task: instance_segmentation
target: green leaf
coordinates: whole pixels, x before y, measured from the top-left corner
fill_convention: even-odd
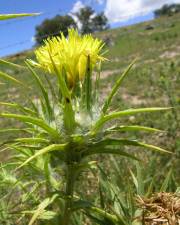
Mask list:
[[[113,87],[111,92],[105,101],[104,105],[103,106],[102,112],[105,114],[107,111],[114,95],[116,95],[117,92],[122,82],[127,75],[134,64],[135,64],[136,60],[134,60],[128,67],[117,81],[116,81],[114,86]]]
[[[39,217],[40,220],[51,220],[57,217],[58,215],[58,213],[53,211],[51,211],[47,210],[49,211],[45,210],[44,211]]]
[[[53,113],[50,103],[48,95],[48,93],[45,88],[41,80],[37,74],[30,65],[30,62],[29,64],[27,60],[26,63],[26,64],[31,72],[31,73],[36,81],[36,82],[42,93],[44,100],[46,104],[46,107],[48,114],[50,122],[52,119],[52,113]]]
[[[50,142],[46,139],[40,138],[18,138],[13,141],[24,143],[31,143],[35,144],[36,142],[36,144],[41,143],[46,143]]]
[[[35,116],[33,115],[37,116],[37,113],[29,108],[23,106],[19,104],[15,103],[4,102],[0,102],[0,105],[11,107],[17,109],[18,109],[24,113],[25,113]]]
[[[72,210],[75,211],[81,209],[89,208],[93,206],[91,202],[83,200],[79,199],[81,200],[74,201],[72,206]]]
[[[53,66],[54,71],[56,74],[58,78],[59,86],[61,92],[63,97],[66,99],[67,97],[70,101],[71,96],[70,92],[65,81],[65,75],[67,75],[63,73],[65,73],[65,71],[63,68],[61,72],[60,69],[56,66],[50,53],[49,54],[49,55],[51,62]]]
[[[125,126],[121,125],[123,126],[114,127],[110,128],[105,131],[105,133],[117,132],[122,131],[141,131],[156,132],[164,132],[160,130],[155,128],[148,127],[135,125],[133,126]]]
[[[42,149],[37,151],[34,155],[30,157],[15,170],[17,170],[26,165],[33,160],[42,155],[49,153],[53,151],[64,151],[66,146],[68,145],[66,144],[53,144],[51,145],[50,145]]]
[[[35,210],[34,214],[31,219],[29,223],[27,224],[29,225],[33,225],[36,220],[40,217],[41,217],[44,211],[44,209],[54,202],[54,201],[58,196],[57,194],[55,195],[51,198],[47,198],[42,201],[37,208],[37,210]]]
[[[22,17],[33,16],[37,16],[41,14],[37,13],[30,13],[32,14],[26,13],[22,13],[24,14],[0,14],[0,20],[5,20],[17,18]]]
[[[0,133],[3,133],[8,132],[6,133],[13,132],[28,132],[28,130],[19,128],[7,128],[3,129],[0,129]]]
[[[74,165],[74,169],[75,169],[77,173],[81,173],[80,172],[85,170],[91,168],[91,169],[96,168],[97,162],[98,161],[89,161],[91,162],[81,163],[80,163],[76,165]]]
[[[60,72],[60,69],[56,66],[50,53],[49,54],[49,55],[51,62],[53,66],[53,68],[57,76],[58,80],[59,88],[63,97],[64,103],[64,109],[63,113],[64,125],[67,133],[71,133],[73,132],[76,125],[75,118],[75,114],[73,108],[71,99],[71,95],[70,90],[69,90],[65,81],[66,73],[65,69],[62,69]]]
[[[165,153],[169,153],[172,154],[172,153],[166,150],[156,146],[148,144],[141,142],[136,141],[136,140],[120,139],[105,139],[105,140],[98,142],[93,146],[97,146],[97,148],[100,148],[102,145],[102,147],[107,146],[132,146],[143,147],[156,151]]]
[[[122,222],[118,220],[117,216],[111,214],[106,211],[101,209],[97,207],[91,206],[93,207],[89,207],[88,210],[89,211],[90,211],[97,214],[102,217],[107,219],[113,223],[113,224],[117,224],[120,222]],[[120,223],[121,224],[123,223]]]
[[[56,91],[54,87],[54,84],[52,83],[52,79],[49,79],[52,77],[48,76],[50,75],[44,74],[46,81],[49,87],[49,89],[51,93],[53,103],[56,103],[54,102],[58,103],[58,97],[56,93]]]
[[[88,156],[96,154],[115,154],[123,156],[130,158],[134,160],[138,160],[138,158],[137,158],[131,154],[128,153],[123,151],[120,149],[115,148],[111,148],[112,146],[102,142],[101,144],[99,141],[99,143],[93,146],[88,150],[84,153],[84,156]]]
[[[10,114],[2,113],[1,115],[0,113],[0,117],[16,119],[25,123],[29,123],[37,126],[41,128],[47,132],[48,134],[54,138],[59,138],[60,135],[57,130],[51,127],[47,124],[46,124],[44,120],[37,118],[23,115],[15,114]]]
[[[86,108],[87,112],[91,113],[92,97],[92,70],[90,62],[91,58],[90,60],[90,56],[88,56],[87,59],[87,65],[86,74],[84,82],[84,87],[85,89],[83,94],[85,94],[84,98],[85,96],[85,99],[84,100],[86,104]]]
[[[26,69],[26,67],[21,65],[16,64],[5,60],[4,59],[0,59],[0,64],[3,65],[14,68],[19,69]]]
[[[153,108],[144,108],[134,109],[130,109],[122,111],[116,112],[106,115],[100,117],[100,118],[95,124],[92,129],[91,134],[94,135],[95,135],[98,130],[107,122],[113,119],[122,118],[120,117],[134,115],[139,113],[154,112],[168,110],[172,108],[151,107]]]
[[[90,212],[94,214],[95,212],[95,214],[100,216],[101,218],[105,219],[105,218],[114,224],[118,224],[118,217],[117,219],[116,215],[111,214],[104,210],[100,208],[93,206],[91,202],[80,200],[76,202],[74,202],[73,207],[74,210],[80,209],[84,209],[85,211]]]
[[[96,149],[94,150],[93,148],[92,152],[89,152],[89,155],[96,154],[109,154],[118,155],[133,159],[134,160],[140,160],[134,156],[133,155],[123,151],[119,149],[105,148],[103,149]]]
[[[0,71],[0,77],[1,77],[7,80],[12,81],[16,83],[24,86],[24,84],[23,83],[12,76],[4,72]]]

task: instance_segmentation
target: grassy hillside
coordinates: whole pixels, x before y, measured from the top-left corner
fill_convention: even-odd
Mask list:
[[[115,109],[121,108],[147,106],[172,106],[174,108],[168,112],[156,114],[149,116],[145,116],[129,117],[129,123],[136,124],[155,126],[167,132],[157,135],[148,135],[140,134],[145,140],[153,139],[154,143],[173,151],[179,151],[180,143],[178,142],[179,130],[178,132],[179,124],[178,106],[180,102],[180,89],[178,88],[180,84],[180,15],[176,15],[172,17],[165,17],[132,26],[110,30],[97,34],[98,37],[102,38],[107,42],[108,52],[106,56],[109,60],[104,63],[103,67],[103,71],[101,75],[103,80],[102,85],[102,96],[110,90],[112,83],[132,60],[138,58],[136,65],[130,73],[128,78],[124,81],[123,86],[120,90],[118,96],[111,107]],[[14,101],[15,99],[19,102],[26,104],[26,98],[34,95],[37,90],[27,89],[9,84],[4,84],[2,80],[0,92],[0,101]],[[33,82],[31,75],[26,70],[20,69],[15,71],[2,66],[0,70],[5,70],[7,73],[12,74],[19,79],[28,81],[29,83]],[[23,64],[26,58],[34,58],[33,51],[26,51],[7,58],[12,62]],[[8,128],[13,121],[5,120],[1,120],[1,125]],[[132,137],[137,139],[139,134],[133,133]],[[0,110],[5,110],[6,106],[2,106]],[[163,161],[166,163],[169,157]],[[8,133],[4,135],[13,136]],[[2,140],[3,135],[0,136]],[[176,161],[175,164],[180,163]]]

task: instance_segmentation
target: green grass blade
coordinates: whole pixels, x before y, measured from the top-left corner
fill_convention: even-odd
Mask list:
[[[20,14],[0,14],[0,20],[5,20],[17,18],[23,17],[36,16],[41,15],[38,13],[30,13],[32,14],[27,13],[24,13]]]
[[[132,171],[131,169],[130,172],[130,173],[135,187],[138,195],[139,193],[138,192],[139,186],[138,181],[135,175]]]
[[[105,101],[102,111],[105,114],[106,113],[108,109],[110,104],[111,104],[112,99],[116,94],[121,84],[124,79],[128,74],[133,65],[135,64],[136,60],[134,60],[128,67],[121,76],[116,82],[112,89],[111,93],[109,95]]]
[[[172,176],[172,168],[171,168],[166,177],[160,189],[160,192],[166,192],[168,188],[169,183]]]
[[[30,157],[15,170],[17,170],[28,164],[30,162],[38,157],[51,152],[54,151],[64,151],[67,144],[55,144],[48,146],[38,151],[32,156]]]
[[[144,194],[144,181],[142,172],[143,172],[141,167],[140,166],[140,165],[137,161],[136,164],[136,177],[135,175],[130,168],[130,173],[132,177],[134,185],[135,185],[137,194],[140,196],[144,196],[145,192]]]
[[[136,175],[138,183],[138,188],[137,192],[138,190],[138,195],[143,196],[145,195],[145,191],[143,190],[145,190],[144,179],[143,169],[141,165],[139,164],[141,163],[136,162]]]

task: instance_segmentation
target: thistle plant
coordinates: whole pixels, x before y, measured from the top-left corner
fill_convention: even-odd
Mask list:
[[[5,141],[3,145],[7,148],[12,149],[15,153],[10,166],[7,166],[8,171],[15,167],[14,174],[21,177],[26,176],[23,174],[34,174],[34,178],[39,180],[37,190],[43,184],[45,187],[40,194],[38,207],[36,199],[32,205],[33,208],[31,212],[25,209],[20,213],[26,216],[33,214],[28,224],[31,225],[38,219],[47,218],[47,213],[50,213],[51,224],[55,224],[68,225],[73,223],[71,219],[73,214],[78,210],[90,211],[101,215],[111,224],[121,224],[120,218],[116,215],[111,214],[96,206],[92,202],[88,202],[76,195],[76,184],[82,172],[91,168],[98,164],[98,159],[97,155],[104,154],[113,154],[137,160],[136,156],[125,150],[124,146],[140,147],[159,152],[169,152],[159,147],[135,140],[123,138],[123,131],[138,131],[157,132],[158,129],[136,125],[122,125],[121,118],[142,113],[162,111],[168,108],[139,108],[120,111],[110,111],[112,100],[116,95],[122,82],[133,66],[135,61],[131,63],[128,67],[115,83],[110,92],[102,103],[101,96],[99,96],[100,68],[102,62],[107,59],[105,57],[104,43],[91,35],[80,36],[76,30],[70,29],[67,39],[63,35],[46,40],[43,46],[35,50],[36,61],[27,60],[26,65],[37,85],[30,89],[38,88],[40,95],[33,100],[31,98],[26,106],[14,103],[1,102],[1,104],[16,112],[1,113],[0,117],[10,119],[14,119],[23,123],[25,127],[14,130],[19,132],[25,136]],[[1,73],[6,78],[26,88],[24,83],[5,73]],[[43,79],[37,72],[40,68],[44,73],[45,77]],[[3,61],[0,62],[16,68],[17,65]],[[30,183],[22,185],[29,190]],[[32,202],[34,200],[26,196],[25,199]],[[14,181],[14,184],[22,186],[19,182]],[[8,131],[13,133],[13,128],[9,128]]]

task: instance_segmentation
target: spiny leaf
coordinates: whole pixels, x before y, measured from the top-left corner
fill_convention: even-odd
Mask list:
[[[37,115],[37,113],[29,108],[28,108],[16,103],[2,102],[0,102],[0,105],[2,105],[10,107],[17,109],[19,109],[21,111],[30,115]]]
[[[59,134],[57,130],[51,127],[47,124],[46,124],[44,120],[37,118],[29,116],[22,115],[16,114],[10,114],[2,113],[1,115],[0,113],[0,117],[16,119],[23,122],[28,123],[30,123],[37,126],[41,128],[47,132],[48,132],[48,134],[55,138],[58,138],[59,136]]]
[[[80,172],[86,169],[92,168],[90,169],[95,168],[96,168],[97,162],[98,161],[89,161],[91,162],[82,163],[75,165],[74,168],[76,171],[76,172]]]
[[[89,113],[91,111],[92,97],[92,77],[91,73],[92,73],[91,69],[90,56],[88,56],[87,59],[87,66],[85,79],[84,84],[85,88],[84,92],[85,98],[84,100],[86,104],[86,108]]]
[[[95,154],[111,154],[118,155],[130,158],[134,160],[140,160],[134,156],[133,155],[123,151],[119,149],[105,148],[100,149],[96,148],[92,148],[92,150],[87,152],[87,153],[84,154],[87,156]]]
[[[30,13],[32,14],[27,13],[23,13],[21,14],[0,14],[0,20],[5,20],[17,18],[22,17],[33,16],[37,16],[41,14],[37,13]]]
[[[136,61],[135,59],[128,67],[121,76],[115,83],[115,84],[112,89],[111,93],[110,93],[105,101],[102,111],[105,114],[107,112],[108,108],[111,103],[113,96],[116,95],[117,92],[122,82],[130,70],[135,63]]]
[[[21,65],[16,64],[5,60],[4,59],[0,59],[0,64],[10,67],[18,69],[26,69],[26,67]]]
[[[88,210],[89,211],[90,211],[97,214],[102,217],[107,219],[115,224],[119,224],[117,223],[120,222],[116,216],[111,214],[104,210],[97,207],[92,206],[92,207],[87,208]]]
[[[28,130],[20,128],[6,128],[4,129],[0,129],[0,133],[2,133],[9,132],[7,133],[12,132],[30,132]]]
[[[62,76],[61,72],[57,66],[55,64],[50,53],[49,54],[49,55],[51,62],[53,66],[53,68],[57,76],[59,84],[59,87],[62,95],[64,99],[64,110],[63,114],[64,124],[65,128],[68,133],[72,133],[76,125],[75,118],[75,117],[74,111],[72,106],[71,95],[70,90],[69,90],[65,81],[64,77],[66,77],[66,72],[64,68],[62,71],[62,72],[64,76]]]
[[[110,114],[102,116],[100,118],[95,124],[92,129],[91,135],[92,133],[92,135],[96,134],[97,131],[107,122],[113,119],[122,118],[120,117],[134,115],[139,113],[154,112],[168,110],[172,108],[153,107],[151,108],[145,108],[133,109],[123,110],[125,111],[114,112]]]
[[[148,144],[141,142],[135,141],[137,140],[121,139],[106,139],[102,141],[96,143],[95,146],[98,148],[106,146],[132,146],[143,147],[154,150],[155,151],[161,152],[168,153],[172,154],[173,153],[166,150],[156,146]]]
[[[24,84],[23,83],[12,76],[4,72],[0,71],[0,77],[1,77],[7,80],[12,81],[16,83],[24,86]]]
[[[164,131],[154,128],[148,127],[135,125],[131,126],[125,126],[121,125],[123,126],[114,127],[110,128],[105,131],[105,133],[117,132],[122,131],[141,131],[156,132],[162,132]]]
[[[58,70],[60,69],[56,67],[58,66],[56,66],[50,53],[49,54],[49,55],[51,62],[53,66],[53,68],[55,72],[58,77],[59,86],[61,93],[64,98],[68,98],[71,99],[71,95],[66,83],[64,77],[66,76],[62,76],[61,71]],[[63,70],[63,73],[65,73],[65,70]]]
[[[30,157],[15,170],[17,170],[26,165],[33,160],[38,157],[45,154],[49,153],[53,151],[61,151],[65,150],[65,148],[67,144],[53,144],[51,145],[46,147],[40,150],[37,151],[39,152],[37,152],[32,156]]]
[[[46,143],[50,142],[46,139],[42,138],[16,138],[18,139],[13,140],[17,142],[28,143],[38,143],[36,144],[41,143]]]
[[[46,108],[44,109],[47,109],[50,121],[51,119],[52,121],[52,110],[49,99],[48,94],[48,93],[45,88],[41,80],[34,70],[33,69],[28,62],[27,60],[26,63],[26,64],[31,72],[31,73],[35,79],[37,84],[41,91],[45,102],[46,104]]]

